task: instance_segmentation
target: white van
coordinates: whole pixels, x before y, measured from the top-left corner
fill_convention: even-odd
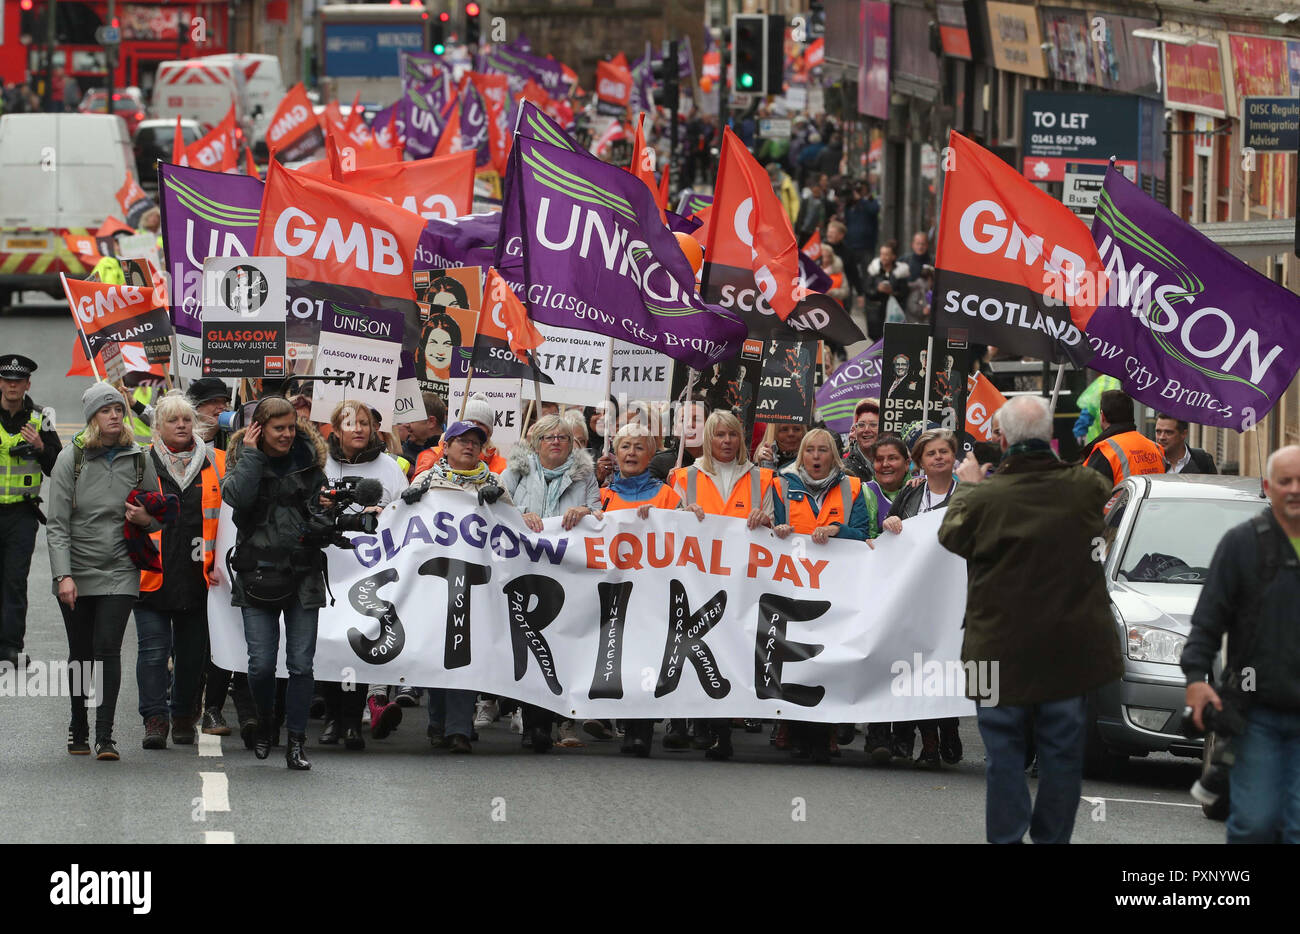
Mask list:
[[[192,61],[212,62],[234,66],[242,73],[246,99],[252,128],[252,138],[255,150],[265,145],[265,136],[272,117],[286,93],[282,77],[280,60],[276,55],[240,53],[226,53],[200,57]]]
[[[0,117],[0,230],[0,305],[7,304],[12,291],[39,290],[60,296],[59,272],[83,278],[89,270],[68,247],[64,237],[92,234],[110,215],[122,217],[116,194],[135,167],[129,134],[122,117],[106,114],[8,114]]]
[[[243,126],[250,112],[243,71],[229,63],[194,59],[161,62],[157,70],[151,105],[152,115],[156,118],[173,120],[178,116],[198,122],[205,132],[219,124],[229,111],[233,100],[236,106],[236,118]]]

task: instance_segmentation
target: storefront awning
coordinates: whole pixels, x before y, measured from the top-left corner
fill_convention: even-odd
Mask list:
[[[1296,219],[1264,220],[1240,221],[1195,224],[1196,229],[1243,261],[1252,262],[1278,255],[1291,253],[1295,245]]]

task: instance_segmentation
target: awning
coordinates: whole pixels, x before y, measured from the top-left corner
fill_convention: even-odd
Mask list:
[[[1196,229],[1243,261],[1252,262],[1283,254],[1291,254],[1295,246],[1296,219],[1279,219],[1206,223],[1194,225]]]

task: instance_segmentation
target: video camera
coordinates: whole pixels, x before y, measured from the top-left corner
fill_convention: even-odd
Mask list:
[[[355,546],[343,533],[352,532],[375,533],[378,525],[378,515],[370,512],[347,512],[354,505],[364,507],[377,505],[383,496],[383,487],[379,480],[356,477],[344,477],[337,480],[328,480],[321,487],[317,495],[312,497],[307,506],[308,517],[301,531],[300,540],[305,547],[321,548],[331,545],[349,549]],[[330,506],[321,506],[318,500],[323,497],[330,501]]]
[[[220,413],[217,418],[219,429],[230,433],[251,424],[253,414],[262,397],[277,396],[290,397],[290,389],[296,387],[297,383],[320,381],[346,383],[348,379],[347,375],[335,376],[296,374],[286,377],[276,386],[257,399],[245,403],[240,407]]]

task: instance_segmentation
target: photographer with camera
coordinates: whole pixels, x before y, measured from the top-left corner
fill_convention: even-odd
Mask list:
[[[382,495],[373,506],[350,506],[349,512],[378,513],[408,486],[404,471],[385,449],[369,407],[360,401],[349,400],[337,404],[331,415],[332,431],[328,439],[329,454],[325,466],[326,476],[331,480],[370,479],[382,485]],[[367,698],[368,684],[357,684],[345,691],[341,682],[317,680],[317,690],[326,702],[325,726],[319,738],[321,744],[336,745],[341,738],[348,750],[362,750],[365,746],[361,725],[362,714]],[[378,689],[382,704],[372,704],[372,735],[382,739],[401,718],[401,707],[387,702],[387,687]]]
[[[416,502],[430,489],[456,489],[476,493],[480,504],[503,503],[513,505],[510,495],[501,485],[499,476],[488,469],[481,456],[489,435],[477,422],[459,421],[449,426],[443,436],[443,457],[422,474],[402,496],[406,503]],[[429,718],[428,735],[434,748],[449,748],[452,753],[469,753],[473,750],[470,744],[477,692],[463,689],[429,689]]]
[[[315,503],[328,507],[331,499],[321,494],[327,453],[325,442],[309,422],[298,417],[291,402],[280,396],[269,396],[257,403],[250,426],[232,436],[227,456],[227,472],[221,486],[222,499],[232,507],[237,534],[235,551],[226,559],[232,571],[232,604],[241,608],[249,656],[248,677],[259,721],[253,750],[258,759],[266,759],[279,736],[273,717],[281,614],[285,623],[288,681],[284,708],[288,735],[286,758],[289,769],[306,770],[312,767],[303,750],[312,690],[318,610],[326,604],[324,542],[310,534]]]
[[[1263,486],[1272,507],[1227,531],[1217,548],[1191,620],[1191,630],[1179,661],[1187,679],[1186,700],[1195,728],[1215,731],[1216,745],[1230,747],[1231,754],[1215,753],[1222,764],[1231,766],[1229,812],[1226,831],[1228,843],[1300,843],[1300,696],[1300,630],[1296,624],[1300,595],[1300,446],[1292,445],[1277,449],[1267,460]],[[1227,659],[1219,692],[1207,680],[1224,635],[1228,636]]]
[[[61,448],[52,410],[39,408],[27,394],[37,363],[24,356],[12,354],[0,358],[0,663],[7,661],[17,666],[23,650],[26,631],[27,581],[38,525],[45,521],[39,507],[43,475],[49,477]]]

